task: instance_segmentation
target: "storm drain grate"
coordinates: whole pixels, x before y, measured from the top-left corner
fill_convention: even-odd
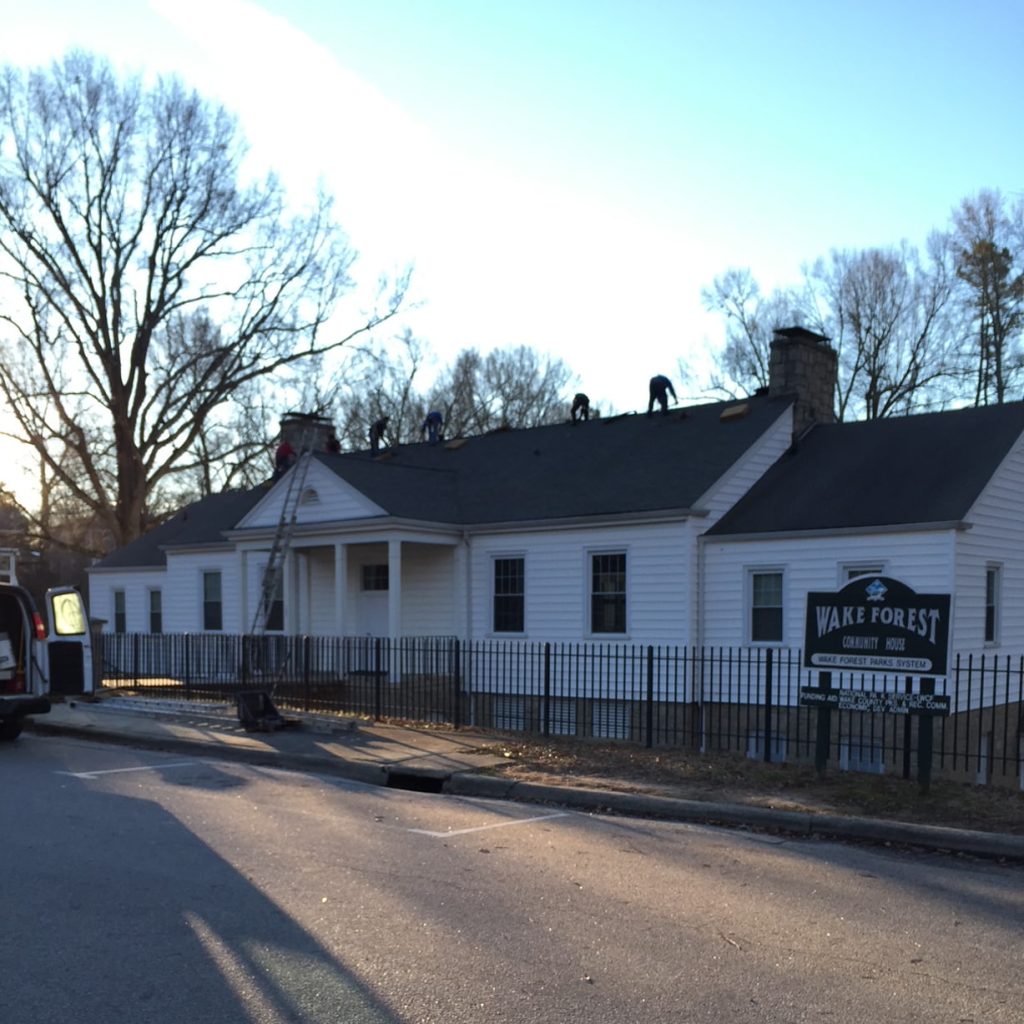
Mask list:
[[[392,770],[387,773],[387,787],[426,793],[442,793],[446,777],[442,776]]]

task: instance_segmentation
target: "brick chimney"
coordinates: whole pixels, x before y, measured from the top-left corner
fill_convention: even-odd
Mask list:
[[[297,452],[301,452],[304,444],[310,451],[325,451],[328,437],[334,433],[334,426],[329,418],[313,413],[288,412],[283,415],[280,422],[279,441],[287,440]]]
[[[829,344],[828,338],[800,326],[776,329],[771,343],[768,392],[770,396],[795,395],[793,434],[796,439],[815,423],[831,423],[835,421],[835,394],[837,379],[837,353]]]

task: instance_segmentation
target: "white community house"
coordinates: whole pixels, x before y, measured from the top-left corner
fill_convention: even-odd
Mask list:
[[[835,352],[821,336],[795,327],[776,333],[769,389],[749,399],[670,410],[666,415],[634,414],[337,455],[315,444],[293,510],[285,507],[289,476],[252,490],[214,495],[189,506],[143,537],[104,558],[90,570],[90,614],[109,633],[247,634],[252,631],[319,637],[454,637],[465,641],[504,640],[718,647],[800,647],[808,591],[837,591],[848,579],[868,573],[899,579],[918,592],[951,594],[951,648],[965,652],[1024,651],[1024,402],[854,423],[834,423]],[[261,609],[261,585],[283,518],[292,519],[270,616]],[[283,434],[327,437],[330,425],[310,416],[292,416],[282,421]]]

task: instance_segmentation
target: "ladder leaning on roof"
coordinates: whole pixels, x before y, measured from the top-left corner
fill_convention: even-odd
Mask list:
[[[305,481],[312,458],[311,445],[314,435],[312,431],[306,429],[301,438],[298,459],[286,475],[287,484],[275,533],[261,583],[259,602],[250,633],[257,637],[265,632],[274,601],[280,590],[284,565],[297,519],[298,508],[303,494]]]

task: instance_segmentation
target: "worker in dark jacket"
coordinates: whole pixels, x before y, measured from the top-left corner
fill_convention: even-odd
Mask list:
[[[371,425],[369,433],[370,444],[372,453],[376,455],[379,451],[383,441],[386,445],[385,437],[390,417],[384,416],[377,420]]]
[[[577,393],[574,397],[571,408],[571,419],[574,424],[579,420],[589,420],[590,402],[589,397],[583,393]]]
[[[668,393],[672,396],[673,405],[678,400],[671,381],[665,375],[656,375],[649,381],[649,401],[647,416],[651,416],[656,402],[659,404],[663,415],[667,414],[668,408]]]

